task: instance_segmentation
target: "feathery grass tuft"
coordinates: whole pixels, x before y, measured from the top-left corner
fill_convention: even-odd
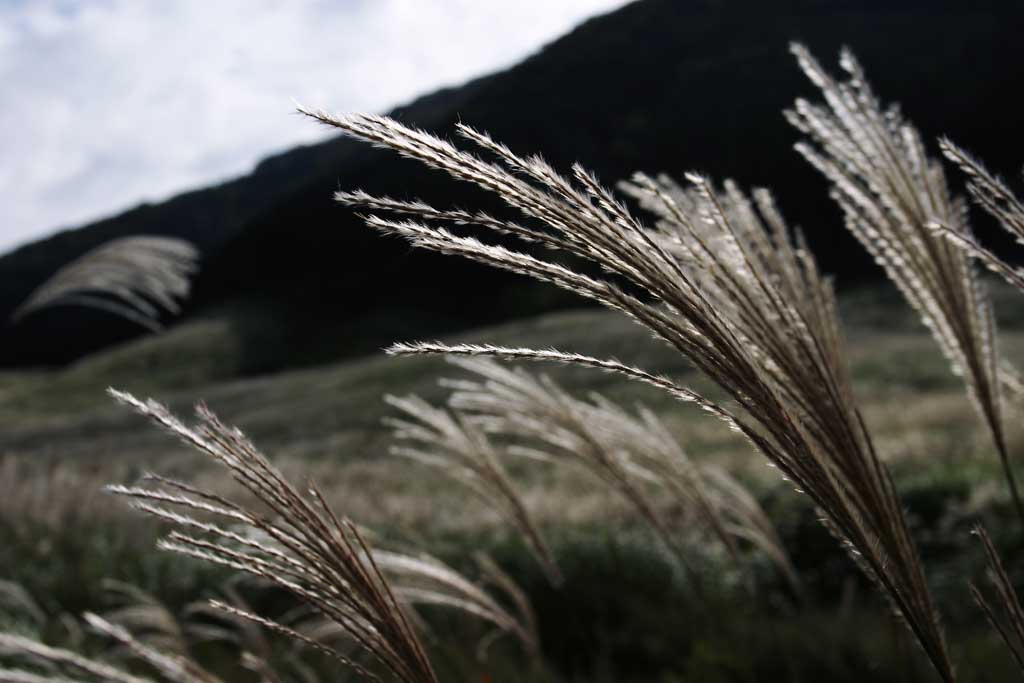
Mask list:
[[[449,358],[450,362],[476,375],[475,380],[447,380],[442,382],[453,390],[448,402],[451,408],[496,437],[513,444],[507,452],[541,460],[566,459],[582,465],[628,501],[685,568],[689,566],[690,547],[682,542],[682,536],[651,502],[645,488],[650,484],[667,488],[697,526],[716,538],[736,562],[740,560],[739,538],[751,542],[771,558],[797,590],[800,584],[773,525],[750,493],[719,466],[695,464],[655,414],[641,407],[635,417],[600,394],[591,394],[589,402],[572,397],[546,375],[537,376],[518,368],[511,371],[489,358]]]
[[[385,418],[385,423],[392,428],[393,437],[402,444],[391,447],[392,453],[438,469],[477,493],[483,500],[496,507],[505,519],[520,534],[552,585],[562,585],[564,578],[555,560],[489,438],[482,430],[459,414],[433,406],[417,396],[400,397],[388,396],[384,400],[405,414],[407,418]]]
[[[802,45],[794,44],[791,48],[807,77],[823,92],[824,106],[798,98],[792,110],[785,112],[789,121],[808,138],[795,148],[832,183],[831,194],[844,213],[845,224],[883,268],[927,326],[956,374],[964,379],[969,396],[989,429],[1020,519],[1024,525],[1024,510],[1006,444],[995,321],[990,300],[967,254],[931,227],[936,223],[972,244],[965,200],[951,195],[941,164],[928,156],[919,132],[893,107],[884,110],[853,54],[844,49],[839,62],[850,78],[845,83],[834,80]]]
[[[992,174],[976,159],[947,139],[940,139],[939,144],[943,154],[959,168],[968,178],[967,190],[974,202],[995,218],[1003,228],[1013,236],[1018,244],[1024,244],[1024,206],[1004,182]],[[978,243],[964,226],[948,225],[936,221],[933,227],[970,254],[978,258],[984,265],[1024,292],[1024,272],[1010,265],[998,256]]]
[[[514,605],[514,610],[434,557],[371,549],[356,525],[334,513],[317,487],[310,482],[308,497],[301,495],[237,428],[225,426],[203,404],[197,407],[198,425],[187,426],[160,404],[110,390],[116,398],[227,468],[232,477],[267,508],[264,513],[177,481],[149,474],[150,487],[110,486],[108,490],[131,499],[134,507],[176,527],[160,544],[161,548],[240,571],[291,593],[323,619],[312,631],[345,636],[401,681],[434,681],[434,673],[407,610],[418,605],[438,605],[454,608],[488,622],[500,632],[514,635],[535,662],[541,655],[531,611],[523,606],[525,599],[507,576],[498,581],[494,564],[481,563],[483,580],[499,587]],[[250,612],[238,599],[233,604],[215,603],[218,610],[297,640],[368,677],[377,677],[347,654],[307,634],[310,624],[301,627],[274,621]]]
[[[161,548],[251,574],[286,590],[340,626],[366,652],[399,680],[409,683],[434,682],[436,678],[422,646],[404,610],[359,530],[351,521],[337,517],[314,485],[310,485],[309,497],[300,495],[238,429],[225,426],[203,405],[197,407],[198,424],[191,428],[153,400],[142,402],[131,395],[111,390],[113,397],[226,467],[234,479],[265,505],[270,516],[175,481],[154,477],[152,488],[113,486],[110,491],[132,499],[136,508],[179,527],[159,543]],[[322,645],[291,628],[228,605],[225,610],[303,642],[368,677],[376,677],[346,655]],[[217,517],[238,530],[174,511],[175,506],[196,515]]]
[[[392,353],[441,353],[562,361],[617,371],[667,389],[672,395],[696,402],[740,431],[821,509],[823,522],[851,550],[851,555],[893,603],[944,680],[955,679],[934,605],[889,474],[880,462],[852,395],[836,319],[833,293],[798,237],[793,237],[766,192],[755,193],[754,202],[730,184],[721,192],[700,176],[689,176],[691,188],[681,194],[641,175],[634,183],[658,208],[660,223],[652,230],[631,215],[624,205],[581,166],[574,166],[571,179],[561,176],[539,157],[521,157],[483,133],[459,123],[457,132],[496,162],[461,150],[451,143],[388,118],[371,115],[332,116],[321,111],[300,111],[355,138],[390,149],[495,193],[525,216],[523,224],[489,217],[477,224],[576,256],[599,267],[603,274],[590,276],[532,254],[454,234],[434,223],[447,215],[418,201],[393,207],[406,219],[394,220],[370,214],[366,220],[371,227],[435,251],[454,254],[553,284],[627,314],[675,349],[729,394],[745,415],[664,379],[618,363],[557,352],[477,346],[416,345],[392,347]],[[377,211],[396,200],[376,200],[361,193],[341,193],[338,200],[365,211]]]
[[[12,321],[17,321],[38,310],[60,305],[75,305],[100,309],[125,318],[152,331],[158,331],[162,327],[160,319],[163,312],[176,313],[180,311],[179,301],[188,297],[192,278],[197,269],[199,252],[191,243],[177,238],[148,236],[135,236],[110,240],[67,264],[31,293],[11,315]]]

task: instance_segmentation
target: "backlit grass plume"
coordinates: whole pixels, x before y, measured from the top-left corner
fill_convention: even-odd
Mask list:
[[[869,85],[860,65],[849,51],[842,52],[840,63],[850,80],[838,82],[823,69],[804,47],[795,44],[792,49],[806,75],[822,92],[825,104],[815,104],[799,98],[786,118],[808,138],[795,148],[832,183],[832,196],[843,211],[847,227],[879,263],[926,324],[956,374],[964,379],[969,395],[991,433],[1020,520],[1024,524],[1024,511],[1007,449],[996,343],[996,328],[990,301],[967,254],[931,228],[936,223],[971,242],[965,200],[951,195],[940,163],[928,156],[919,132],[893,107],[885,110]]]
[[[699,578],[679,534],[674,533],[669,522],[657,509],[645,491],[639,467],[625,451],[596,434],[586,416],[581,413],[579,403],[552,382],[521,372],[510,371],[493,363],[490,358],[452,358],[453,362],[476,374],[480,381],[461,380],[450,384],[456,388],[449,400],[453,408],[472,415],[475,422],[488,432],[515,439],[519,442],[511,451],[541,459],[571,459],[583,465],[629,502],[670,552],[674,554],[696,582]]]
[[[577,459],[624,497],[655,532],[667,549],[675,555],[695,583],[699,581],[699,577],[678,537],[647,496],[626,454],[597,439],[575,412],[572,404],[562,400],[563,393],[552,388],[539,386],[532,378],[511,374],[497,395],[473,390],[467,383],[459,382],[460,389],[451,398],[451,405],[455,408],[464,432],[478,435],[476,444],[467,444],[467,448],[479,449],[472,457],[482,460],[497,460],[485,432],[526,439],[534,446],[528,450],[521,445],[511,449],[541,459],[551,459],[554,454]],[[475,371],[493,376],[504,369],[491,366],[477,365]],[[407,438],[414,434],[407,429],[401,436]],[[421,405],[419,412],[421,421],[426,415]],[[474,419],[469,419],[463,411],[472,411]],[[445,410],[429,407],[441,414],[448,414]],[[487,452],[479,453],[482,444],[486,444]],[[523,407],[534,400],[538,403]]]
[[[155,401],[141,401],[128,394],[112,391],[114,397],[226,467],[234,479],[266,506],[267,512],[256,511],[177,481],[154,477],[152,488],[112,486],[111,491],[132,498],[137,508],[177,527],[161,544],[162,548],[256,576],[287,591],[338,625],[368,654],[399,680],[409,683],[435,682],[433,670],[413,626],[359,530],[349,520],[337,517],[313,483],[307,497],[299,493],[269,462],[239,430],[224,425],[202,405],[197,408],[198,425],[189,427]],[[289,627],[229,605],[218,604],[221,609],[291,637],[368,677],[376,677],[347,655],[327,647]],[[200,516],[221,521],[204,521]]]
[[[384,117],[369,115],[336,116],[307,110],[309,115],[356,138],[387,148],[494,192],[525,217],[516,222],[486,214],[436,209],[426,204],[343,192],[336,198],[369,213],[367,224],[385,233],[404,237],[417,246],[457,255],[546,281],[625,313],[674,348],[725,391],[741,409],[710,400],[665,378],[614,361],[551,350],[513,349],[482,345],[408,344],[392,346],[392,353],[440,353],[558,361],[619,372],[660,387],[707,410],[743,434],[820,508],[823,520],[902,615],[942,678],[952,682],[954,675],[932,599],[890,477],[878,457],[854,401],[835,316],[833,293],[797,237],[796,244],[766,192],[756,192],[753,202],[732,185],[720,192],[700,176],[689,176],[691,187],[681,194],[641,175],[635,183],[657,208],[661,219],[653,230],[642,223],[588,172],[576,165],[568,179],[537,157],[521,157],[485,134],[460,123],[458,135],[481,149],[489,159],[458,149],[454,144]],[[452,232],[437,221],[450,225],[471,224],[573,255],[598,266],[592,276],[539,256]],[[380,216],[384,211],[399,214],[397,220]]]
[[[686,563],[691,549],[680,541],[684,534],[672,526],[649,497],[648,485],[666,488],[696,525],[687,524],[687,532],[697,529],[716,538],[736,562],[741,561],[740,538],[751,543],[772,559],[796,589],[800,584],[775,529],[756,500],[743,485],[715,464],[695,464],[657,416],[641,406],[635,416],[601,395],[591,393],[589,402],[573,397],[545,375],[535,375],[520,368],[509,369],[488,358],[450,358],[451,362],[475,375],[474,379],[445,380],[445,384],[453,389],[448,405],[504,442],[511,442],[508,452],[533,458],[569,460],[582,465],[620,494],[635,508],[670,551],[676,553]]]
[[[237,428],[226,426],[202,405],[197,408],[198,424],[189,427],[155,401],[140,401],[128,394],[112,391],[113,396],[226,467],[233,478],[266,507],[262,512],[177,481],[151,475],[152,487],[108,487],[115,493],[131,498],[135,507],[177,528],[159,543],[162,548],[245,573],[291,593],[358,647],[399,680],[409,682],[434,681],[434,674],[407,610],[418,605],[441,605],[470,614],[517,638],[532,659],[539,660],[539,646],[529,606],[512,581],[487,562],[480,563],[483,582],[499,587],[513,609],[435,558],[371,549],[354,523],[335,514],[317,487],[311,482],[308,496],[301,495]],[[369,677],[377,677],[343,651],[329,647],[294,625],[281,623],[253,613],[237,603],[212,602],[218,610],[290,637]]]
[[[564,579],[554,558],[522,498],[500,459],[495,446],[482,430],[459,414],[432,405],[417,396],[400,397],[386,396],[386,402],[404,413],[404,417],[388,417],[384,422],[392,428],[397,443],[391,449],[392,453],[438,469],[471,489],[490,505],[494,506],[521,536],[553,585],[560,585]]]
[[[478,584],[470,581],[438,559],[425,554],[416,556],[384,551],[374,551],[372,556],[394,587],[395,594],[401,602],[410,605],[432,605],[453,608],[482,619],[496,628],[494,632],[482,640],[478,647],[478,653],[483,657],[489,644],[499,635],[510,634],[518,640],[533,665],[539,665],[541,655],[539,637],[532,608],[526,595],[518,586],[493,560],[481,553],[476,555],[476,563],[480,573],[480,583],[497,590],[506,600],[500,601]]]
[[[939,143],[945,157],[955,163],[968,179],[967,190],[973,201],[997,220],[1002,227],[1013,236],[1018,244],[1024,245],[1024,205],[1001,179],[993,175],[976,159],[950,141],[942,138]],[[1019,268],[1010,265],[997,255],[979,244],[965,226],[949,225],[937,222],[934,227],[955,243],[964,248],[973,256],[977,256],[986,267],[1003,277],[1011,284],[1024,292],[1024,272]]]
[[[197,269],[199,252],[191,243],[177,238],[150,236],[132,236],[109,241],[68,263],[30,294],[12,314],[12,320],[16,321],[36,311],[58,305],[84,306],[103,310],[130,320],[152,331],[161,330],[161,317],[164,312],[177,313],[180,309],[179,302],[188,296],[192,277]]]

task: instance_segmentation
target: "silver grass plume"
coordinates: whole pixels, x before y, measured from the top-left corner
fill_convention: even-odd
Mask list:
[[[152,331],[161,330],[160,316],[165,312],[177,313],[181,310],[179,302],[188,297],[192,277],[197,269],[199,251],[189,242],[176,238],[149,236],[133,236],[111,240],[84,254],[61,268],[31,293],[11,315],[11,321],[17,321],[34,312],[57,305],[74,305],[95,308],[120,316]]]
[[[384,400],[404,414],[403,418],[389,417],[384,419],[397,443],[391,449],[392,453],[437,469],[474,491],[481,499],[496,507],[503,517],[520,535],[538,562],[549,582],[556,586],[563,584],[564,577],[521,496],[498,456],[495,446],[484,432],[457,412],[451,412],[432,405],[417,396],[397,397],[388,395]]]
[[[197,407],[198,424],[187,426],[156,401],[141,401],[128,394],[110,390],[113,397],[227,468],[233,479],[265,505],[267,513],[249,509],[230,500],[177,481],[152,476],[153,487],[110,486],[110,491],[132,499],[135,508],[177,527],[160,544],[160,548],[253,575],[283,589],[340,626],[353,641],[397,679],[408,683],[436,683],[435,675],[413,626],[359,530],[351,521],[337,516],[314,484],[310,484],[308,496],[301,495],[238,429],[224,425],[203,405]],[[369,678],[377,677],[351,658],[284,625],[230,605],[216,603],[219,609],[294,639]],[[218,521],[205,521],[198,517],[211,517]]]
[[[388,210],[405,218],[389,219],[372,214],[365,219],[371,227],[435,251],[457,255],[551,283],[626,314],[683,355],[738,403],[740,412],[661,377],[618,362],[557,351],[423,343],[392,346],[392,353],[437,353],[555,361],[600,368],[655,385],[714,414],[746,437],[820,508],[823,520],[902,616],[944,681],[955,679],[937,614],[889,474],[879,459],[853,399],[835,317],[833,292],[797,235],[795,244],[766,192],[755,194],[756,208],[735,187],[719,193],[701,176],[690,176],[695,213],[676,201],[654,181],[641,177],[635,183],[663,206],[664,220],[654,230],[644,225],[588,172],[576,164],[570,180],[538,157],[521,157],[483,133],[459,123],[458,135],[481,148],[494,162],[459,149],[449,142],[381,116],[360,114],[343,116],[300,110],[352,137],[389,149],[495,193],[527,219],[520,223],[485,214],[436,209],[422,203],[369,197],[363,193],[337,193],[338,201],[368,211]],[[471,224],[573,255],[600,267],[601,274],[588,275],[538,256],[453,233],[435,223]]]
[[[315,484],[309,483],[309,496],[302,496],[237,428],[224,425],[203,404],[197,407],[198,424],[190,427],[153,400],[142,402],[131,395],[111,390],[114,397],[226,467],[234,479],[259,500],[267,511],[257,511],[181,482],[149,474],[150,487],[108,486],[112,492],[132,499],[134,507],[176,527],[160,544],[161,548],[233,569],[290,592],[322,619],[314,631],[340,635],[373,658],[401,682],[433,681],[435,676],[414,628],[412,608],[419,605],[442,605],[470,614],[517,638],[531,658],[537,661],[540,651],[531,611],[522,609],[523,597],[508,578],[499,585],[513,605],[512,609],[434,557],[371,549],[358,529],[350,520],[336,516]],[[363,676],[376,677],[344,652],[310,636],[308,627],[281,623],[252,613],[240,600],[234,598],[231,605],[220,600],[211,603],[217,610],[291,638],[350,667]],[[482,582],[494,584],[494,571],[481,565]]]
[[[1013,236],[1018,244],[1024,245],[1024,205],[1001,179],[991,174],[979,161],[947,139],[940,139],[939,144],[943,154],[959,168],[968,179],[967,189],[971,199],[999,222],[1000,226]],[[966,250],[969,254],[978,258],[988,268],[1001,276],[1018,289],[1024,291],[1024,271],[1008,264],[998,256],[978,243],[970,232],[962,226],[948,225],[936,222],[933,227],[953,242]]]
[[[832,183],[831,195],[844,212],[845,224],[883,268],[927,326],[956,374],[964,379],[969,396],[990,432],[1019,517],[1024,524],[1024,509],[1013,472],[1006,443],[995,322],[990,300],[967,253],[932,228],[937,223],[968,243],[973,243],[964,200],[950,193],[941,164],[927,155],[919,132],[893,107],[884,110],[852,53],[844,49],[839,62],[850,78],[843,83],[832,78],[803,46],[795,44],[791,48],[806,76],[821,90],[826,103],[817,105],[798,98],[786,118],[808,138],[795,148]]]
[[[474,374],[476,379],[444,380],[444,384],[453,390],[448,400],[450,407],[490,434],[515,444],[508,448],[509,454],[544,460],[561,459],[576,461],[625,498],[637,511],[667,547],[686,565],[688,548],[677,541],[678,534],[648,498],[645,486],[654,485],[668,489],[683,509],[718,540],[735,562],[740,560],[739,538],[751,542],[773,560],[797,591],[800,584],[773,525],[752,495],[726,471],[712,464],[695,464],[655,414],[641,406],[636,417],[600,394],[591,394],[589,402],[573,397],[546,375],[535,375],[520,368],[509,369],[488,358],[451,357],[448,361]]]
[[[481,583],[497,589],[512,604],[511,609],[494,597],[480,585],[470,581],[438,559],[425,554],[411,555],[382,551],[373,551],[373,558],[394,586],[394,592],[403,603],[415,606],[432,605],[453,608],[490,623],[496,630],[481,642],[478,651],[482,657],[488,646],[498,635],[511,634],[517,639],[532,663],[539,666],[541,656],[539,637],[532,608],[526,595],[510,577],[491,559],[482,553],[476,555],[476,562],[481,575]]]

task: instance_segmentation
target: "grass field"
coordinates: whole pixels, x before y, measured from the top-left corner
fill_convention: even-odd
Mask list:
[[[775,521],[806,587],[798,600],[765,560],[739,570],[695,543],[695,559],[711,579],[712,594],[696,601],[686,582],[625,503],[587,472],[568,463],[514,467],[513,472],[568,577],[562,590],[553,590],[491,506],[434,472],[388,454],[389,437],[380,420],[390,412],[381,396],[414,392],[434,401],[444,398],[437,379],[460,372],[438,359],[375,356],[266,377],[236,378],[231,363],[238,342],[229,324],[210,317],[90,358],[62,371],[0,375],[0,579],[15,580],[35,596],[56,625],[60,613],[104,609],[103,578],[126,580],[154,593],[175,609],[219,589],[225,575],[153,550],[159,529],[98,490],[106,482],[130,482],[147,469],[220,488],[229,487],[212,465],[109,401],[102,392],[110,385],[165,401],[181,414],[202,398],[226,421],[239,425],[296,482],[312,476],[327,492],[336,508],[370,530],[376,543],[409,551],[428,551],[465,569],[474,550],[488,550],[525,588],[537,613],[546,665],[529,675],[539,680],[930,680],[928,666],[834,541],[815,521],[815,513],[745,442],[708,417],[653,390],[596,371],[539,366],[576,396],[595,390],[626,406],[642,401],[661,416],[693,458],[718,461],[753,488]],[[856,390],[883,458],[891,465],[947,623],[953,654],[973,664],[962,668],[963,680],[1004,680],[1011,664],[969,600],[965,580],[981,577],[981,557],[968,533],[972,520],[985,519],[1010,567],[1023,565],[1021,534],[1014,523],[996,459],[957,378],[952,376],[931,339],[889,290],[862,290],[841,299]],[[581,309],[458,335],[457,340],[559,348],[643,365],[715,396],[715,391],[644,331],[612,313]],[[516,643],[500,641],[485,662],[459,653],[452,643],[484,632],[465,617],[428,609],[432,654],[442,674],[469,679],[523,680]],[[1004,351],[1015,362],[1024,364],[1024,306],[1010,292],[997,288]],[[1011,419],[1011,453],[1024,450],[1024,429]],[[656,503],[672,519],[672,502],[652,491]]]

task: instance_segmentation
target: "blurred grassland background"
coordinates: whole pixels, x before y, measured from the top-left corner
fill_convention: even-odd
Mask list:
[[[0,467],[0,576],[20,583],[49,610],[75,612],[103,607],[105,578],[122,580],[156,593],[170,605],[184,605],[228,579],[223,573],[154,550],[159,527],[99,490],[108,482],[130,482],[149,469],[217,490],[234,490],[224,474],[211,463],[107,400],[102,391],[109,384],[162,399],[181,414],[200,396],[225,419],[241,427],[297,483],[314,478],[335,505],[389,546],[430,551],[460,568],[478,549],[490,552],[524,585],[536,608],[552,676],[638,680],[688,672],[705,680],[755,680],[770,674],[793,680],[858,680],[893,670],[910,680],[927,680],[929,672],[916,657],[905,660],[910,642],[835,542],[816,522],[814,510],[738,436],[694,408],[678,404],[655,390],[603,373],[559,366],[539,367],[577,397],[597,391],[628,407],[637,401],[653,408],[694,458],[718,461],[751,487],[776,523],[808,590],[801,605],[766,561],[748,568],[758,589],[752,595],[734,566],[710,550],[698,558],[714,580],[714,617],[693,617],[694,596],[629,506],[584,470],[569,463],[513,465],[512,472],[568,577],[558,592],[547,586],[525,548],[490,507],[439,473],[388,454],[389,436],[380,419],[391,412],[381,396],[414,392],[437,402],[445,395],[437,379],[460,376],[460,370],[434,358],[387,358],[383,354],[259,378],[219,381],[236,343],[230,325],[195,319],[176,328],[90,357],[57,372],[10,372],[0,375],[0,425],[5,435]],[[997,644],[966,599],[965,579],[982,571],[968,533],[972,519],[987,520],[1012,569],[1022,547],[996,460],[959,383],[916,318],[887,286],[850,291],[841,301],[856,391],[883,458],[891,466],[939,599],[947,608],[952,647],[978,662]],[[550,346],[637,363],[716,396],[717,392],[673,353],[630,322],[608,312],[578,309],[457,335],[452,340]],[[433,643],[442,669],[494,671],[516,666],[515,644],[501,643],[483,664],[450,647],[452,633],[474,633],[470,621],[426,610],[446,635]],[[992,281],[1007,356],[1024,362],[1024,307],[1008,287]],[[1006,658],[993,650],[991,670],[966,672],[977,680],[1000,680]],[[1024,428],[1011,421],[1011,452],[1024,448]],[[652,490],[658,508],[673,520],[671,498]]]

